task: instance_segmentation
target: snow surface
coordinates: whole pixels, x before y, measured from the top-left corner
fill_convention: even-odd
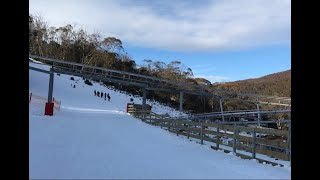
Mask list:
[[[138,119],[134,118],[125,112],[127,103],[132,96],[125,95],[96,83],[91,86],[84,84],[82,78],[73,76],[76,81],[69,80],[71,76],[61,74],[60,76],[55,74],[53,96],[57,99],[62,101],[61,110],[54,113],[54,116],[44,116],[44,106],[31,101],[29,108],[29,178],[56,179],[62,178],[77,179],[291,179],[291,168],[287,166],[281,167],[258,163],[254,160],[245,160],[230,154],[213,150],[208,146],[198,144],[180,136],[171,133],[158,127],[147,124]],[[47,97],[49,75],[29,70],[29,91],[40,96]],[[159,114],[169,114],[174,117],[180,113],[153,101],[152,107],[153,111]],[[112,102],[94,96],[93,90],[103,91],[110,94]],[[49,70],[48,66],[29,62],[30,66]],[[133,97],[135,103],[141,103],[141,97]],[[71,85],[77,85],[74,89]],[[151,105],[151,101],[146,101]]]

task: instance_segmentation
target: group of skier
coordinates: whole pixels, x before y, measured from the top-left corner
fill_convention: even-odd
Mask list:
[[[94,90],[94,96],[97,96],[103,98],[104,96],[105,101],[107,97],[108,99],[109,102],[111,98],[108,92],[108,95],[107,93],[103,93],[101,90],[101,92]]]

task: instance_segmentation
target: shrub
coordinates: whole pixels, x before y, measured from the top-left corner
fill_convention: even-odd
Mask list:
[[[87,79],[83,82],[86,84],[90,86],[94,85]]]
[[[69,79],[74,81],[75,79],[72,77]]]

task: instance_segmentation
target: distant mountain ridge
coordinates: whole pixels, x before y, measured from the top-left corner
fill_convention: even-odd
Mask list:
[[[242,80],[238,81],[231,82],[227,82],[222,84],[214,84],[211,86],[218,88],[235,91],[240,92],[253,93],[263,95],[280,96],[291,97],[291,69],[289,70],[284,71],[276,73],[275,73],[258,78]]]

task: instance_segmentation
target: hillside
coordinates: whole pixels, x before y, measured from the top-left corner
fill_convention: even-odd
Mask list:
[[[291,178],[291,169],[288,163],[281,162],[288,165],[283,167],[261,164],[253,160],[246,160],[224,152],[212,150],[209,145],[200,145],[197,141],[178,136],[158,127],[147,124],[131,116],[125,112],[127,103],[132,96],[125,94],[99,83],[93,82],[92,86],[86,85],[80,77],[73,77],[62,74],[55,74],[53,96],[62,102],[60,111],[55,111],[53,116],[44,116],[44,105],[48,91],[48,75],[43,73],[29,70],[29,91],[36,95],[44,97],[44,101],[32,99],[29,105],[29,179],[36,179],[287,179]],[[167,113],[171,116],[177,116],[179,112],[148,99],[147,104],[152,104],[152,111],[159,114]],[[111,97],[110,102],[101,98],[94,96],[94,90],[110,93]],[[48,66],[29,62],[31,66],[48,70]],[[141,103],[141,97],[133,97],[135,103]]]
[[[242,92],[253,93],[264,95],[278,96],[291,97],[291,70],[287,70],[287,71],[280,72],[264,76],[259,78],[243,80],[221,84],[214,84],[213,87],[229,90]]]

